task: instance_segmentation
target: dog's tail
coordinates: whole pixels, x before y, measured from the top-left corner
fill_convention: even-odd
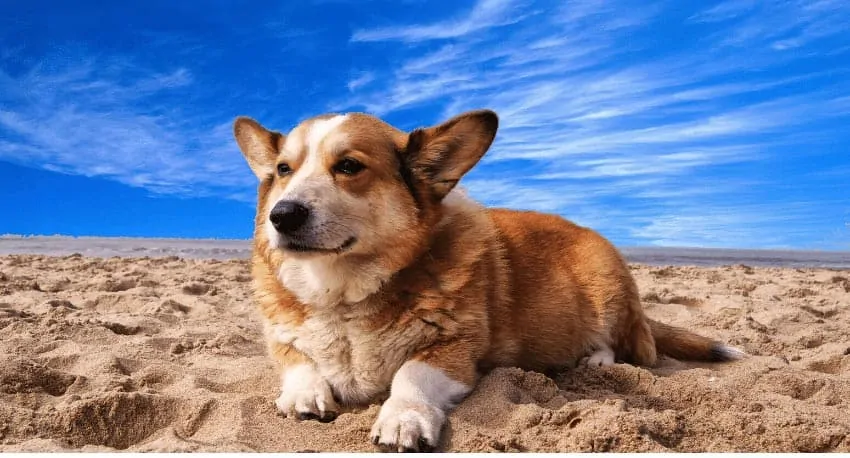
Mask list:
[[[681,328],[672,326],[649,319],[647,319],[654,339],[657,353],[662,354],[681,360],[715,362],[722,362],[740,359],[747,355],[743,351]]]

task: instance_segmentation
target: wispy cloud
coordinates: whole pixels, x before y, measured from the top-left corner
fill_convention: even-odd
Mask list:
[[[359,72],[358,76],[348,82],[347,86],[350,91],[354,91],[359,89],[367,85],[375,80],[375,75],[371,72]]]
[[[743,14],[751,11],[759,5],[758,0],[727,0],[714,5],[691,16],[690,19],[696,22],[716,22],[728,20],[736,18]]]
[[[779,204],[747,204],[734,207],[720,206],[670,209],[664,214],[645,219],[645,224],[633,224],[632,234],[636,239],[644,240],[649,244],[663,246],[689,246],[745,248],[752,247],[754,240],[759,240],[758,246],[777,248],[794,248],[796,239],[806,237],[806,225],[788,223],[807,221],[811,224],[822,224],[830,219],[830,215],[824,215],[805,202]],[[817,237],[826,242],[831,234],[822,233]],[[842,201],[833,201],[832,204],[840,204]],[[849,237],[844,242],[850,242]]]
[[[175,102],[182,99],[183,92],[193,83],[191,72],[181,67],[162,73],[153,72],[125,60],[98,61],[92,59],[76,63],[49,62],[35,67],[17,77],[3,76],[2,86],[9,108],[0,109],[0,127],[11,140],[0,151],[0,158],[14,162],[36,164],[53,171],[109,178],[131,186],[144,188],[154,192],[191,196],[222,195],[233,197],[235,190],[252,182],[241,160],[234,152],[230,123],[226,120],[212,121],[199,119],[196,113],[188,114]]]
[[[543,173],[534,177],[543,180],[598,178],[607,177],[654,176],[664,176],[677,175],[704,166],[746,161],[752,161],[760,159],[758,147],[742,145],[733,147],[710,147],[666,154],[648,155],[613,156],[590,159],[579,159],[570,164],[568,171]]]
[[[716,35],[722,45],[741,46],[768,46],[775,50],[781,51],[800,47],[812,41],[843,34],[846,30],[846,18],[849,11],[847,3],[840,0],[797,0],[778,2],[761,2],[749,0],[727,0],[691,16],[692,21],[711,23],[731,21],[738,21]]]
[[[350,40],[357,42],[362,42],[396,40],[407,42],[417,42],[440,39],[456,38],[494,27],[515,23],[520,19],[516,16],[519,10],[514,0],[479,0],[469,13],[459,18],[450,19],[430,24],[405,26],[394,26],[369,30],[356,30]]]

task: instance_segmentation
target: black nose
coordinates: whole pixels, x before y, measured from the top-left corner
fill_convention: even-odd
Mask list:
[[[269,218],[276,230],[282,233],[290,233],[295,231],[302,227],[306,222],[309,216],[309,209],[305,206],[297,202],[291,201],[280,201],[275,205],[270,214]]]

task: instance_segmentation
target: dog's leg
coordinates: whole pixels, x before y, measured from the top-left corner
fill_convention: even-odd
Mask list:
[[[473,359],[463,357],[469,350],[457,345],[442,348],[447,351],[427,351],[404,363],[395,375],[392,382],[390,396],[383,405],[371,432],[371,438],[374,444],[384,449],[403,452],[431,451],[438,445],[442,429],[449,411],[467,396],[473,387],[477,376]]]
[[[329,385],[318,372],[314,362],[290,345],[274,342],[270,347],[271,353],[280,364],[282,369],[281,376],[281,393],[275,403],[280,412],[288,417],[293,417],[302,420],[318,420],[324,422],[331,421],[336,418],[339,410]]]

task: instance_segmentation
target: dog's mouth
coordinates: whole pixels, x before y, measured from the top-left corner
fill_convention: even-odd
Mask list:
[[[288,242],[285,246],[285,250],[296,252],[305,253],[339,254],[346,251],[354,245],[357,241],[356,237],[350,237],[341,245],[335,248],[330,248],[314,246],[293,242]]]

